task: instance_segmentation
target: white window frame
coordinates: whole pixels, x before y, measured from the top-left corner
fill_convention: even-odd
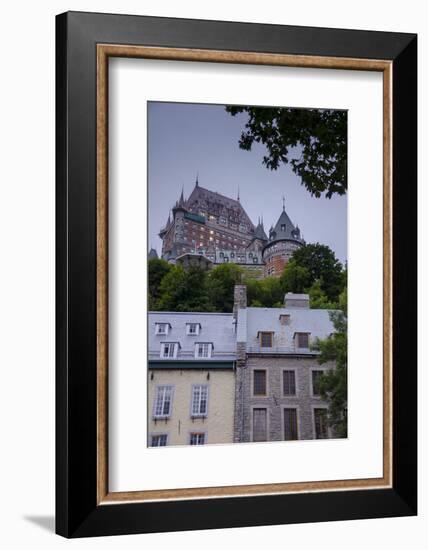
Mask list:
[[[208,416],[209,396],[209,384],[193,384],[192,386],[191,405],[190,414],[192,418],[205,418]],[[204,394],[205,400],[205,412],[201,412],[201,408],[202,398]]]
[[[153,405],[153,419],[165,419],[170,418],[172,410],[174,386],[170,385],[157,385],[155,391],[155,395]],[[164,407],[167,395],[169,395],[169,407],[168,412],[164,412]]]
[[[178,350],[179,346],[178,342],[161,342],[160,357],[163,359],[173,359],[177,358]],[[170,346],[174,346],[173,349],[173,354],[168,353],[168,355],[165,355],[165,347],[166,345]]]
[[[186,323],[186,335],[192,336],[199,335],[200,331],[200,323]],[[195,332],[191,332],[191,327],[196,327],[196,328]]]
[[[168,444],[168,434],[166,433],[153,433],[151,434],[150,435],[150,447],[154,447],[152,448],[167,446]],[[153,438],[162,438],[160,437],[165,437],[165,445],[153,445]]]
[[[213,344],[210,342],[196,342],[195,345],[195,358],[198,359],[208,359],[212,357]],[[199,353],[200,346],[207,346],[207,355],[202,354],[201,356]]]
[[[170,324],[166,322],[156,322],[155,325],[155,334],[158,335],[167,335],[169,334]],[[165,331],[161,331],[160,329],[161,327],[165,327],[166,329]]]
[[[196,432],[190,432],[189,435],[189,445],[196,446],[198,446],[205,445],[207,442],[206,432],[198,431],[194,431]],[[203,437],[203,441],[204,442],[200,443],[199,442],[192,445],[191,440],[192,442],[192,436],[197,436],[198,438],[202,436]]]

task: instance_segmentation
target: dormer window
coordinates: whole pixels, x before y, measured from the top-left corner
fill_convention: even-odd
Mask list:
[[[169,333],[170,325],[169,323],[156,323],[155,326],[155,334],[158,335],[166,335]]]
[[[281,231],[284,232],[286,231],[286,226],[285,224],[281,224]]]
[[[178,353],[179,343],[177,342],[162,342],[161,345],[160,357],[164,359],[174,359],[176,358]]]
[[[260,347],[265,348],[271,348],[273,345],[273,332],[269,332],[265,331],[267,332],[259,332],[258,335],[260,343]]]
[[[195,335],[199,335],[201,325],[198,323],[187,323],[186,326],[186,334],[191,336]]]
[[[213,346],[213,343],[199,342],[195,344],[195,358],[202,359],[204,359],[211,358]]]
[[[295,335],[296,347],[299,349],[309,350],[309,337],[310,333],[306,333],[300,332],[302,333],[296,333]]]
[[[281,326],[282,325],[289,325],[290,323],[290,315],[288,314],[280,314],[279,318]]]
[[[253,259],[253,263],[256,264],[258,263],[258,261],[257,257],[254,257]]]

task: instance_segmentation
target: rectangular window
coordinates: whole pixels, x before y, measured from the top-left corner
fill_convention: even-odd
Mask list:
[[[203,417],[207,416],[208,404],[208,385],[194,385],[192,389],[192,396],[191,411],[192,417],[199,416],[197,417],[203,416]]]
[[[196,433],[190,433],[190,445],[204,445],[205,443],[205,433],[194,432]]]
[[[266,408],[254,408],[253,411],[253,441],[256,442],[267,441],[267,412]]]
[[[260,332],[260,343],[261,347],[272,347],[272,333],[270,332]]]
[[[320,395],[320,378],[323,374],[323,370],[312,370],[312,393],[315,397]]]
[[[298,440],[297,417],[297,410],[294,408],[285,408],[284,411],[284,440]]]
[[[314,414],[315,436],[316,439],[323,439],[328,438],[327,415],[327,409],[323,408],[314,409]]]
[[[203,358],[201,359],[209,358],[211,357],[212,349],[212,343],[196,343],[195,348],[195,357],[198,358]]]
[[[284,371],[283,372],[283,394],[286,396],[292,396],[296,395],[296,391],[295,372],[294,370],[286,370]]]
[[[167,434],[159,434],[155,435],[151,435],[151,447],[155,447],[166,446],[167,444]]]
[[[167,418],[171,415],[172,395],[173,386],[158,386],[156,390],[156,395],[154,407],[154,418]]]
[[[309,334],[307,333],[297,333],[297,345],[299,349],[309,349]]]
[[[165,342],[161,344],[161,358],[176,358],[177,354],[178,347],[178,343],[171,343]]]
[[[159,335],[164,335],[168,334],[169,330],[169,323],[156,323],[155,328],[156,326],[156,334]]]
[[[258,395],[266,395],[266,371],[264,370],[254,370],[253,373],[253,393],[255,396]]]
[[[197,335],[199,334],[200,324],[198,323],[187,323],[186,328],[187,329],[186,331],[187,335]]]

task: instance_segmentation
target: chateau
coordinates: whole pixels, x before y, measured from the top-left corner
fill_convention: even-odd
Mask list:
[[[240,201],[239,194],[236,200],[201,187],[196,178],[195,186],[189,197],[185,200],[183,192],[173,207],[165,225],[160,231],[159,235],[162,240],[162,258],[170,262],[186,265],[193,264],[203,265],[208,268],[214,265],[230,262],[241,265],[248,271],[253,273],[255,277],[280,276],[287,262],[295,250],[304,244],[299,227],[293,225],[285,210],[285,203],[283,199],[283,208],[275,226],[271,226],[268,236],[265,231],[263,220],[259,218],[257,225],[253,224]],[[149,257],[156,257],[156,253],[152,248]]]

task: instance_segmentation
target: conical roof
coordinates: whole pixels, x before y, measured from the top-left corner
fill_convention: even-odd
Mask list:
[[[259,238],[258,239],[267,241],[268,239],[263,226],[263,223],[259,221],[259,222],[256,228],[255,229],[255,238]]]
[[[274,228],[270,230],[269,239],[270,241],[285,240],[295,240],[299,242],[303,242],[300,236],[300,230],[294,226],[291,220],[287,214],[284,206],[283,210]]]

